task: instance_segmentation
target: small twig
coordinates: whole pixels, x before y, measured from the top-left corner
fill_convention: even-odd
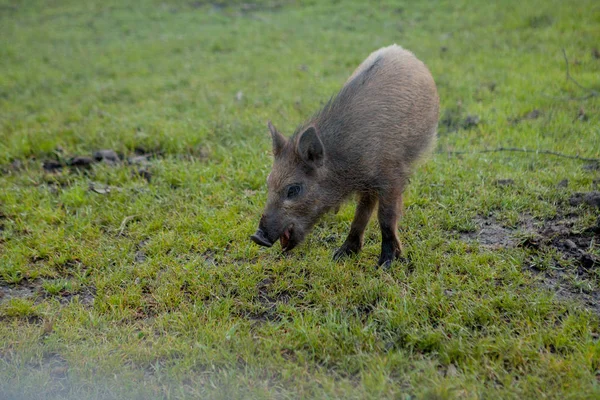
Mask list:
[[[570,81],[572,82],[581,89],[588,91],[588,94],[580,97],[573,97],[569,96],[565,97],[554,97],[543,93],[544,96],[557,100],[564,101],[581,100],[585,100],[594,97],[599,96],[600,94],[599,92],[593,89],[586,87],[579,83],[576,79],[571,76],[569,66],[569,62],[566,51],[563,47],[562,49],[563,57],[565,62],[566,72],[566,81]]]
[[[469,154],[491,153],[498,152],[516,152],[529,153],[540,154],[553,155],[559,157],[584,161],[591,162],[600,162],[600,158],[588,158],[575,155],[571,155],[552,151],[548,150],[535,150],[520,148],[514,148],[500,147],[498,148],[490,149],[474,151],[471,152],[467,151],[440,151],[437,153],[442,154],[454,155]]]
[[[124,218],[120,225],[118,235],[116,236],[122,236],[126,227],[129,222],[133,220],[133,219],[137,217],[135,215],[131,216],[128,216]]]
[[[563,55],[565,61],[566,69],[566,80],[569,81],[569,80],[576,84],[579,87],[584,90],[586,90],[590,91],[593,96],[599,95],[598,94],[598,92],[582,85],[570,75],[569,64],[569,62],[567,56],[566,51],[563,47],[562,49]]]
[[[566,96],[568,97],[558,97],[552,96],[542,93],[543,96],[559,101],[563,101],[584,100],[594,97],[599,96],[600,94],[599,92],[593,89],[586,87],[581,84],[571,76],[569,66],[569,61],[566,52],[564,48],[562,48],[563,57],[565,61],[566,71],[566,80],[572,82],[580,88],[584,90],[588,91],[588,94],[578,97]]]

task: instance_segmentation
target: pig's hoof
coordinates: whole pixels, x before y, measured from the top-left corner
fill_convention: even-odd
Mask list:
[[[349,242],[346,242],[334,253],[333,260],[339,260],[346,257],[356,254],[360,251],[360,246],[353,245],[348,243]]]
[[[380,267],[384,269],[384,270],[388,270],[391,266],[394,261],[397,260],[403,260],[399,251],[393,253],[389,254],[381,254],[381,255],[378,262],[378,267]]]
[[[381,256],[378,262],[377,268],[381,268],[385,270],[389,270],[391,267],[391,266],[395,259],[393,258],[383,258]]]

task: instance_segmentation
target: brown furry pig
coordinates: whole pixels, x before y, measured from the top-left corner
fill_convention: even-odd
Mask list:
[[[299,244],[321,216],[328,211],[336,208],[355,192],[358,196],[358,204],[348,237],[334,255],[335,259],[358,252],[362,249],[364,232],[371,215],[376,206],[382,237],[381,253],[378,264],[387,268],[402,253],[397,234],[397,222],[402,209],[402,195],[414,164],[431,149],[435,141],[439,110],[439,99],[434,81],[426,66],[410,52],[395,45],[376,50],[353,73],[337,95],[287,139],[269,122],[274,158],[273,168],[267,179],[268,187],[268,201],[257,231],[251,238],[257,244],[269,247],[279,238],[283,251],[289,251]]]

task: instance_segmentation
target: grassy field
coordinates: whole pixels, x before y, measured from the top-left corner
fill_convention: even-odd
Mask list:
[[[0,399],[385,398],[582,398],[600,397],[600,219],[594,196],[600,184],[599,163],[535,152],[549,151],[600,159],[600,5],[595,1],[383,1],[374,6],[362,1],[180,1],[0,0]],[[386,271],[374,268],[381,240],[375,219],[368,227],[365,250],[358,256],[335,264],[330,258],[347,233],[353,213],[352,203],[322,220],[304,244],[288,255],[250,243],[266,198],[266,179],[271,163],[267,118],[288,135],[340,88],[353,69],[372,51],[395,42],[411,50],[429,66],[437,82],[442,105],[438,147],[431,159],[417,170],[406,195],[406,213],[399,227],[406,258]],[[111,162],[109,151],[103,160],[87,165],[98,150],[115,150],[121,161]],[[479,151],[499,148],[525,148],[534,153]]]

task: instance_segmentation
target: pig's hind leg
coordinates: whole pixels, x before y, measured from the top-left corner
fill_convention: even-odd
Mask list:
[[[384,268],[389,268],[394,260],[399,259],[402,251],[401,245],[397,235],[397,228],[398,220],[402,212],[403,204],[401,188],[380,193],[379,198],[378,218],[382,235],[382,239],[381,252],[378,264]]]
[[[334,260],[357,253],[362,249],[364,236],[364,232],[377,202],[377,196],[373,193],[362,193],[360,195],[355,214],[348,236],[343,244],[334,254]]]

